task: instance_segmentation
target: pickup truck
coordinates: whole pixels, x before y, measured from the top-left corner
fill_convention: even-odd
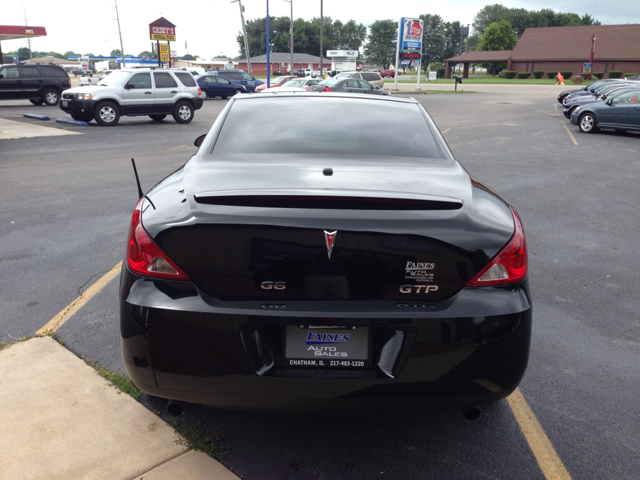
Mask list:
[[[101,81],[104,77],[104,75],[98,76],[93,76],[93,74],[89,75],[83,75],[83,76],[79,78],[79,85],[80,87],[85,86],[95,85]]]

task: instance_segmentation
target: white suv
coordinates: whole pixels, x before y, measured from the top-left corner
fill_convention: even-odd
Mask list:
[[[200,89],[189,71],[180,71],[155,68],[117,70],[104,77],[96,85],[73,88],[63,91],[60,106],[61,110],[71,115],[74,120],[89,122],[94,119],[102,126],[112,126],[117,124],[121,115],[134,116],[147,115],[155,121],[161,121],[170,113],[177,123],[188,123],[192,121],[195,111],[203,106],[203,101],[200,97]]]

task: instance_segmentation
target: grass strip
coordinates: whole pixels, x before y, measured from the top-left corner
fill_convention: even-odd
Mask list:
[[[107,368],[102,367],[93,361],[85,360],[87,364],[96,370],[99,375],[112,383],[116,387],[123,392],[128,394],[132,397],[137,400],[141,394],[141,392],[128,377],[119,372],[115,372]]]
[[[175,429],[182,437],[176,440],[176,444],[184,446],[190,449],[200,451],[218,460],[227,453],[228,449],[221,441],[224,436],[223,432],[219,430],[210,433],[200,422],[196,423],[187,420],[179,419],[169,421],[169,425]]]

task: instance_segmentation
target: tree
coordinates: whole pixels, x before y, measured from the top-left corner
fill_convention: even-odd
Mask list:
[[[509,22],[505,20],[501,20],[500,22],[491,24],[486,28],[476,49],[478,51],[497,51],[512,50],[517,43],[518,39]],[[506,63],[482,63],[478,65],[488,69],[490,74],[506,68]]]
[[[461,23],[458,21],[453,22],[446,22],[444,25],[444,46],[443,59],[451,58],[460,54],[464,51],[460,34]]]
[[[368,41],[364,48],[364,55],[370,63],[381,66],[385,69],[389,68],[390,64],[395,62],[395,58],[398,32],[398,22],[394,20],[388,19],[386,20],[378,20],[372,23],[369,27]]]
[[[441,16],[429,14],[423,14],[418,17],[424,20],[424,25],[421,62],[422,69],[426,71],[431,63],[436,62],[441,62],[444,58],[444,31],[445,23]]]
[[[474,18],[472,25],[473,31],[481,35],[482,35],[485,29],[490,25],[508,17],[510,9],[500,4],[495,4],[491,5],[487,5],[478,12]]]
[[[182,60],[186,60],[191,61],[196,60],[195,56],[194,56],[190,54],[187,54],[181,57]]]
[[[353,50],[359,50],[366,40],[367,29],[365,25],[356,23],[353,19],[344,24],[338,20],[333,23],[333,32],[334,36],[333,41],[334,48],[338,49]]]
[[[149,51],[143,51],[138,54],[139,57],[154,57],[153,53]]]
[[[30,59],[30,55],[29,48],[25,47],[22,47],[17,49],[17,55],[20,61],[25,60]]]
[[[121,56],[122,54],[120,49],[114,49],[110,51],[110,56]]]

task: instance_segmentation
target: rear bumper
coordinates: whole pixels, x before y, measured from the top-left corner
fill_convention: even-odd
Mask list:
[[[200,109],[203,105],[204,101],[203,99],[197,96],[195,97],[194,98],[194,106],[195,110],[196,110]]]
[[[461,405],[487,402],[506,397],[517,387],[527,366],[531,333],[532,313],[527,282],[512,286],[462,290],[446,309],[427,313],[420,307],[395,306],[390,311],[362,312],[352,315],[327,313],[321,317],[314,311],[311,319],[300,312],[251,311],[210,305],[190,283],[146,280],[133,275],[124,267],[121,282],[121,342],[123,359],[129,376],[142,391],[155,396],[228,408],[306,410],[380,408],[440,403]],[[284,366],[283,330],[287,324],[367,326],[371,333],[371,367],[347,370],[290,368]]]

